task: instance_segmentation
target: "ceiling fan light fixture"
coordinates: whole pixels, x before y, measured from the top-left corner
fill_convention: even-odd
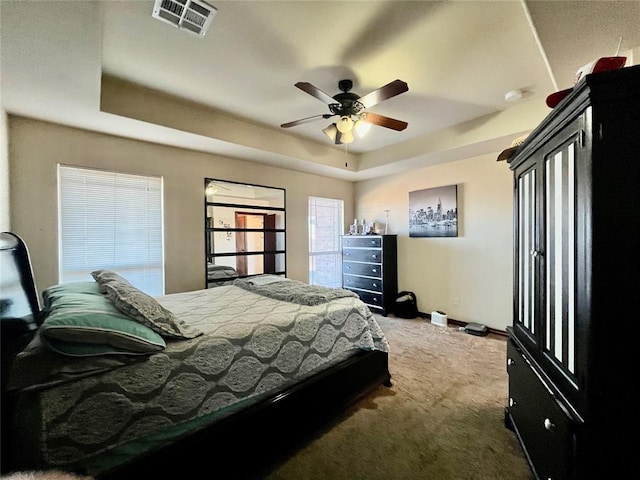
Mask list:
[[[336,143],[336,139],[338,134],[338,130],[336,124],[332,123],[324,129],[322,130],[332,142]]]
[[[354,140],[354,136],[352,131],[347,131],[349,132],[340,133],[339,131],[338,142],[336,143],[345,144],[352,143]]]
[[[217,193],[218,189],[214,183],[213,182],[209,182],[205,190],[205,194],[208,196],[211,196]]]
[[[353,127],[353,121],[350,116],[344,115],[345,116],[341,116],[336,125],[339,132],[344,134],[345,133],[351,132],[351,131]]]
[[[363,119],[359,119],[359,120],[355,122],[354,128],[357,136],[359,138],[363,138],[367,133],[370,129],[372,124]]]

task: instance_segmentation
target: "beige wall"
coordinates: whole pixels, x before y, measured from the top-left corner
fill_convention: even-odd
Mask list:
[[[496,155],[489,155],[418,169],[384,178],[352,183],[258,164],[81,130],[9,115],[8,124],[9,135],[10,211],[11,229],[23,237],[30,247],[37,284],[40,290],[57,282],[57,163],[62,163],[132,173],[163,176],[165,193],[165,252],[167,293],[204,288],[203,252],[204,248],[202,179],[211,177],[286,188],[287,199],[287,269],[289,278],[308,281],[307,199],[309,195],[343,199],[345,203],[345,221],[350,224],[355,217],[376,222],[378,228],[384,228],[385,210],[390,209],[390,232],[398,235],[398,272],[400,289],[416,291],[421,311],[441,310],[457,320],[480,322],[501,330],[511,323],[512,271],[512,175],[506,164],[495,161]],[[409,191],[452,184],[458,185],[459,236],[455,238],[408,238]],[[460,305],[453,305],[455,296]]]
[[[11,216],[12,231],[22,236],[29,246],[38,289],[57,283],[57,164],[61,163],[136,174],[157,175],[164,177],[166,294],[204,288],[204,206],[203,178],[208,177],[286,188],[287,214],[287,272],[289,278],[307,282],[308,278],[308,196],[319,196],[344,200],[346,218],[353,218],[353,183],[197,152],[96,133],[9,115],[8,121],[10,144],[9,157]]]
[[[512,175],[505,162],[496,162],[497,153],[410,171],[389,177],[356,183],[356,217],[376,222],[378,227],[384,228],[385,210],[389,209],[390,233],[398,234],[398,273],[399,289],[415,291],[420,312],[429,313],[434,310],[444,311],[451,318],[467,322],[479,322],[500,330],[511,324],[512,270],[513,247],[512,234]],[[458,186],[459,233],[457,238],[409,238],[408,226],[409,192],[454,184]]]

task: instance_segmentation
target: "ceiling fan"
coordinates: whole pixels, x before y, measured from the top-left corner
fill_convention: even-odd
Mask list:
[[[316,115],[282,124],[281,128],[288,128],[322,118],[326,119],[336,116],[341,117],[322,131],[336,144],[343,144],[350,143],[354,140],[353,131],[362,136],[364,131],[372,125],[376,125],[402,132],[409,124],[406,122],[367,111],[367,109],[383,101],[408,91],[408,86],[406,82],[399,80],[395,80],[369,93],[362,97],[352,92],[353,83],[350,79],[339,80],[338,87],[341,93],[331,96],[308,82],[299,82],[295,84],[296,87],[327,104],[331,113]]]

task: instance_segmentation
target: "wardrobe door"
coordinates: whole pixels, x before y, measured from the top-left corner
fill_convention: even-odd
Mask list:
[[[540,297],[539,276],[541,252],[540,246],[540,224],[541,192],[540,182],[541,176],[541,163],[534,159],[524,165],[516,171],[515,182],[516,182],[515,197],[516,208],[515,213],[515,271],[516,280],[514,284],[514,333],[530,350],[537,350],[540,319],[539,315]]]
[[[577,118],[558,133],[544,158],[544,183],[543,246],[544,256],[542,276],[543,299],[541,312],[540,357],[546,371],[576,410],[581,411],[581,400],[580,390],[585,382],[586,362],[589,347],[587,332],[588,328],[589,304],[590,261],[588,255],[590,248],[590,223],[584,213],[590,208],[590,156],[582,154],[589,149],[585,146],[581,118]]]

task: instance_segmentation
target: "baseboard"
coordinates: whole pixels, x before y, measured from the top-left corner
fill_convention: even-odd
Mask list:
[[[470,322],[465,322],[448,317],[448,324],[460,327],[464,327]],[[507,337],[506,331],[489,327],[487,327],[490,334],[493,334],[505,337]],[[422,318],[429,319],[430,321],[431,315],[427,313],[419,312],[419,316]]]

